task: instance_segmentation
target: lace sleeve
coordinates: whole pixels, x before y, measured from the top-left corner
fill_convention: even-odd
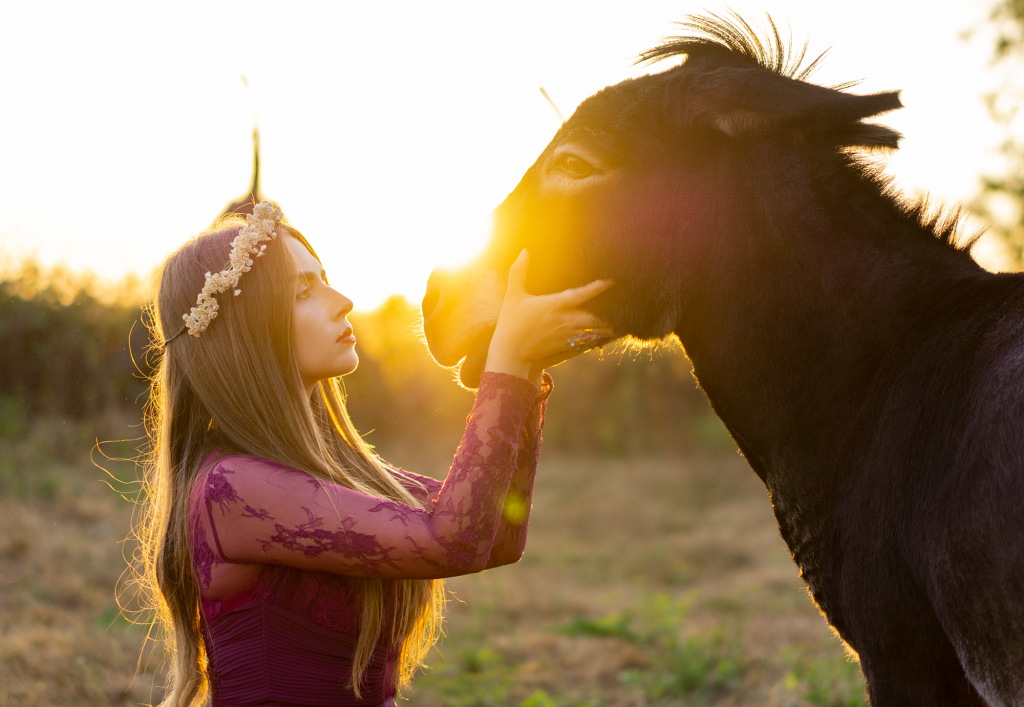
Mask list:
[[[384,466],[392,471],[402,485],[415,497],[422,502],[433,502],[437,497],[442,487],[442,482],[430,477],[419,475],[380,460]]]
[[[260,458],[235,456],[221,459],[202,477],[198,511],[202,518],[197,558],[200,563],[204,544],[209,548],[213,563],[268,563],[348,575],[393,578],[436,578],[476,572],[486,568],[501,520],[504,503],[516,466],[523,427],[534,406],[537,390],[529,381],[504,374],[485,373],[463,438],[453,464],[429,511],[369,496]]]
[[[541,391],[536,398],[523,428],[515,472],[511,481],[504,503],[502,518],[488,562],[488,568],[510,564],[521,559],[526,544],[528,524],[532,507],[532,494],[539,457],[546,402],[553,388],[553,381],[548,373],[544,371]]]

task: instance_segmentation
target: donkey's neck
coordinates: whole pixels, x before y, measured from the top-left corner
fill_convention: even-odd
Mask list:
[[[792,522],[800,523],[801,509],[818,508],[849,460],[840,458],[848,433],[865,413],[867,391],[882,368],[885,355],[930,317],[942,316],[943,302],[956,295],[957,284],[986,275],[970,258],[942,243],[879,197],[875,211],[857,211],[857,218],[840,219],[796,213],[776,214],[776,225],[768,224],[759,236],[764,246],[752,248],[750,257],[723,272],[712,272],[700,285],[701,296],[681,318],[676,331],[694,365],[695,375],[750,463],[768,487],[779,510],[788,504]]]

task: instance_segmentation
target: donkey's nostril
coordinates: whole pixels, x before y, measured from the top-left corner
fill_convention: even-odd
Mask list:
[[[437,304],[440,296],[440,291],[438,287],[433,287],[428,284],[428,288],[421,304],[422,317],[425,319],[430,316]]]

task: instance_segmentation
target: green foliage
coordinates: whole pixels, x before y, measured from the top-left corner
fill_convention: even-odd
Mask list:
[[[558,703],[554,700],[542,689],[538,689],[527,698],[520,703],[520,707],[558,707]]]
[[[43,415],[75,421],[87,420],[112,407],[131,408],[146,390],[145,376],[148,372],[144,352],[149,340],[144,327],[137,326],[129,342],[131,328],[143,319],[139,303],[116,300],[112,303],[101,301],[89,278],[74,276],[59,268],[47,271],[32,263],[25,263],[19,271],[0,282],[0,437],[16,437],[24,433],[24,425],[29,417]]]
[[[707,410],[694,416],[691,425],[691,431],[694,439],[706,448],[723,452],[736,450],[736,444],[724,424],[709,407]]]
[[[648,658],[648,667],[627,669],[620,676],[621,683],[638,686],[649,699],[657,700],[695,695],[709,696],[734,686],[741,677],[743,666],[742,651],[736,642],[727,638],[723,631],[704,632],[687,627],[686,619],[690,604],[689,599],[673,600],[665,595],[656,595],[633,612],[619,612],[592,619],[577,618],[559,630],[568,635],[588,635],[622,639],[634,643]]]
[[[148,625],[144,624],[137,624],[126,617],[119,607],[115,606],[109,606],[102,611],[96,619],[96,627],[104,630],[108,630],[114,628],[118,628],[124,630],[144,628]]]
[[[1024,85],[1019,83],[1020,65],[1024,59],[1024,0],[1000,0],[992,6],[989,19],[998,32],[993,51],[994,63],[1013,67],[1009,73],[1010,79],[997,91],[984,96],[990,117],[1004,129],[1004,139],[1000,151],[1005,159],[1006,169],[1000,174],[982,176],[982,194],[970,204],[970,209],[992,224],[992,230],[1003,238],[1008,245],[1018,267],[1024,266],[1024,137],[1021,132],[1024,128],[1024,116],[1020,113],[1024,99]],[[994,208],[1000,201],[1016,215],[1008,219],[1000,218],[1000,212],[1005,213],[1005,209]]]
[[[785,686],[787,690],[800,694],[809,703],[818,707],[866,707],[867,703],[864,680],[858,663],[852,661],[843,656],[828,655],[809,658],[803,652],[790,657],[792,669],[785,678]]]
[[[615,345],[602,352],[593,352],[570,361],[555,369],[557,404],[551,406],[545,428],[545,439],[568,451],[616,456],[644,453],[677,452],[704,445],[706,441],[695,433],[692,421],[709,410],[704,395],[696,386],[689,363],[677,342],[673,339],[657,347],[639,350],[626,349],[626,344]]]
[[[726,689],[738,681],[742,671],[742,653],[738,646],[719,629],[709,632],[686,630],[686,616],[689,610],[689,600],[673,601],[664,595],[657,595],[645,608],[644,625],[639,633],[640,639],[651,659],[651,667],[646,670],[633,669],[625,672],[621,678],[624,682],[640,685],[649,698],[680,697],[696,693],[706,696]]]
[[[990,14],[990,18],[996,25],[999,31],[995,44],[994,55],[996,59],[1002,59],[1024,48],[1024,0],[1002,0],[994,5]]]
[[[443,661],[431,661],[430,669],[420,673],[415,682],[416,689],[428,691],[432,689],[444,695],[446,707],[502,707],[508,704],[509,693],[515,681],[514,669],[503,662],[500,655],[486,648],[471,646],[462,650],[457,661],[450,663]]]
[[[476,674],[484,672],[487,668],[500,662],[501,657],[495,652],[487,648],[475,647],[464,648],[461,656],[462,658],[461,665],[463,672]]]
[[[560,629],[560,632],[570,636],[588,635],[606,637],[615,637],[633,641],[636,637],[629,628],[630,616],[622,611],[593,619],[578,617],[574,619],[566,626]]]

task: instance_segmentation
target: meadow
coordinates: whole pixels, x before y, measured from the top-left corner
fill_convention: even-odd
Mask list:
[[[810,705],[844,707],[864,704],[861,675],[817,613],[778,534],[763,486],[723,438],[716,445],[705,431],[707,442],[682,455],[614,458],[557,453],[542,456],[527,552],[517,565],[450,580],[448,634],[407,696],[410,705],[544,707],[555,705]],[[109,477],[74,452],[84,431],[43,423],[21,442],[2,449],[4,494],[0,501],[0,612],[0,705],[133,705],[157,702],[161,684],[158,645],[145,645],[147,630],[119,612],[114,594],[132,547],[125,539],[135,507],[106,486]],[[437,448],[425,460],[423,450],[394,450],[394,462],[439,476],[446,470],[446,456]],[[104,462],[116,474],[129,472],[129,465]]]

